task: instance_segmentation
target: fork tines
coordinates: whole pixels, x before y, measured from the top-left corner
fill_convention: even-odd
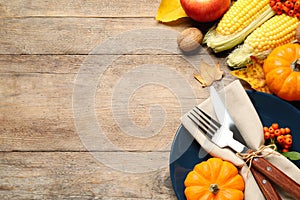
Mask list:
[[[213,136],[221,126],[221,124],[214,119],[202,110],[196,106],[190,113],[192,115],[188,115],[189,118],[197,125],[200,130],[210,138],[214,137]]]

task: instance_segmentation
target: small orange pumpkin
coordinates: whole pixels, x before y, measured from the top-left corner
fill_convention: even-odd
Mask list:
[[[275,94],[281,98],[289,101],[300,100],[300,45],[296,43],[286,44],[278,47],[273,50],[268,56],[264,63],[263,67],[267,84],[271,91]]]
[[[219,158],[211,158],[194,166],[194,169],[188,173],[184,183],[186,187],[184,192],[187,200],[228,200],[243,200],[244,196],[243,189],[244,191],[245,186],[243,178],[239,175],[236,167],[231,163],[223,160]]]

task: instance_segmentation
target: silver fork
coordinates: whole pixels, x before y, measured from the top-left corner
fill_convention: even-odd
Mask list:
[[[221,148],[228,147],[232,148],[235,152],[246,153],[249,149],[244,145],[239,142],[233,138],[233,134],[230,130],[225,127],[222,127],[222,125],[198,107],[195,107],[192,111],[188,116],[198,127],[213,143]]]
[[[237,152],[244,153],[251,151],[250,149],[233,138],[233,134],[228,128],[224,127],[217,121],[210,116],[198,107],[196,107],[187,115],[209,139],[213,143],[221,148],[230,147],[233,151]],[[250,169],[255,179],[264,195],[267,200],[281,200],[281,198],[272,184],[266,176],[261,173],[251,166]]]

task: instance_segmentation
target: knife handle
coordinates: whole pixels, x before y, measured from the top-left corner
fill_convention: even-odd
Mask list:
[[[266,200],[281,200],[281,198],[275,189],[270,181],[263,175],[260,172],[253,168],[250,168],[253,175],[263,194]]]
[[[261,173],[266,177],[285,191],[290,194],[296,199],[300,199],[300,185],[280,170],[269,162],[264,158],[261,157],[257,157],[253,159],[252,163],[252,167]]]

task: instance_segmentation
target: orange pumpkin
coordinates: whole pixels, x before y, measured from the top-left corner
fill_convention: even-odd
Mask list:
[[[268,56],[264,63],[263,69],[265,74],[266,82],[272,92],[281,98],[289,101],[300,100],[300,45],[296,43],[292,44],[286,44],[278,47],[273,50]]]
[[[239,175],[236,167],[230,162],[224,161],[219,158],[211,158],[206,161],[195,165],[194,169],[188,173],[184,183],[186,188],[184,192],[187,200],[229,200],[241,200],[245,197],[243,191],[245,186],[243,178]]]

